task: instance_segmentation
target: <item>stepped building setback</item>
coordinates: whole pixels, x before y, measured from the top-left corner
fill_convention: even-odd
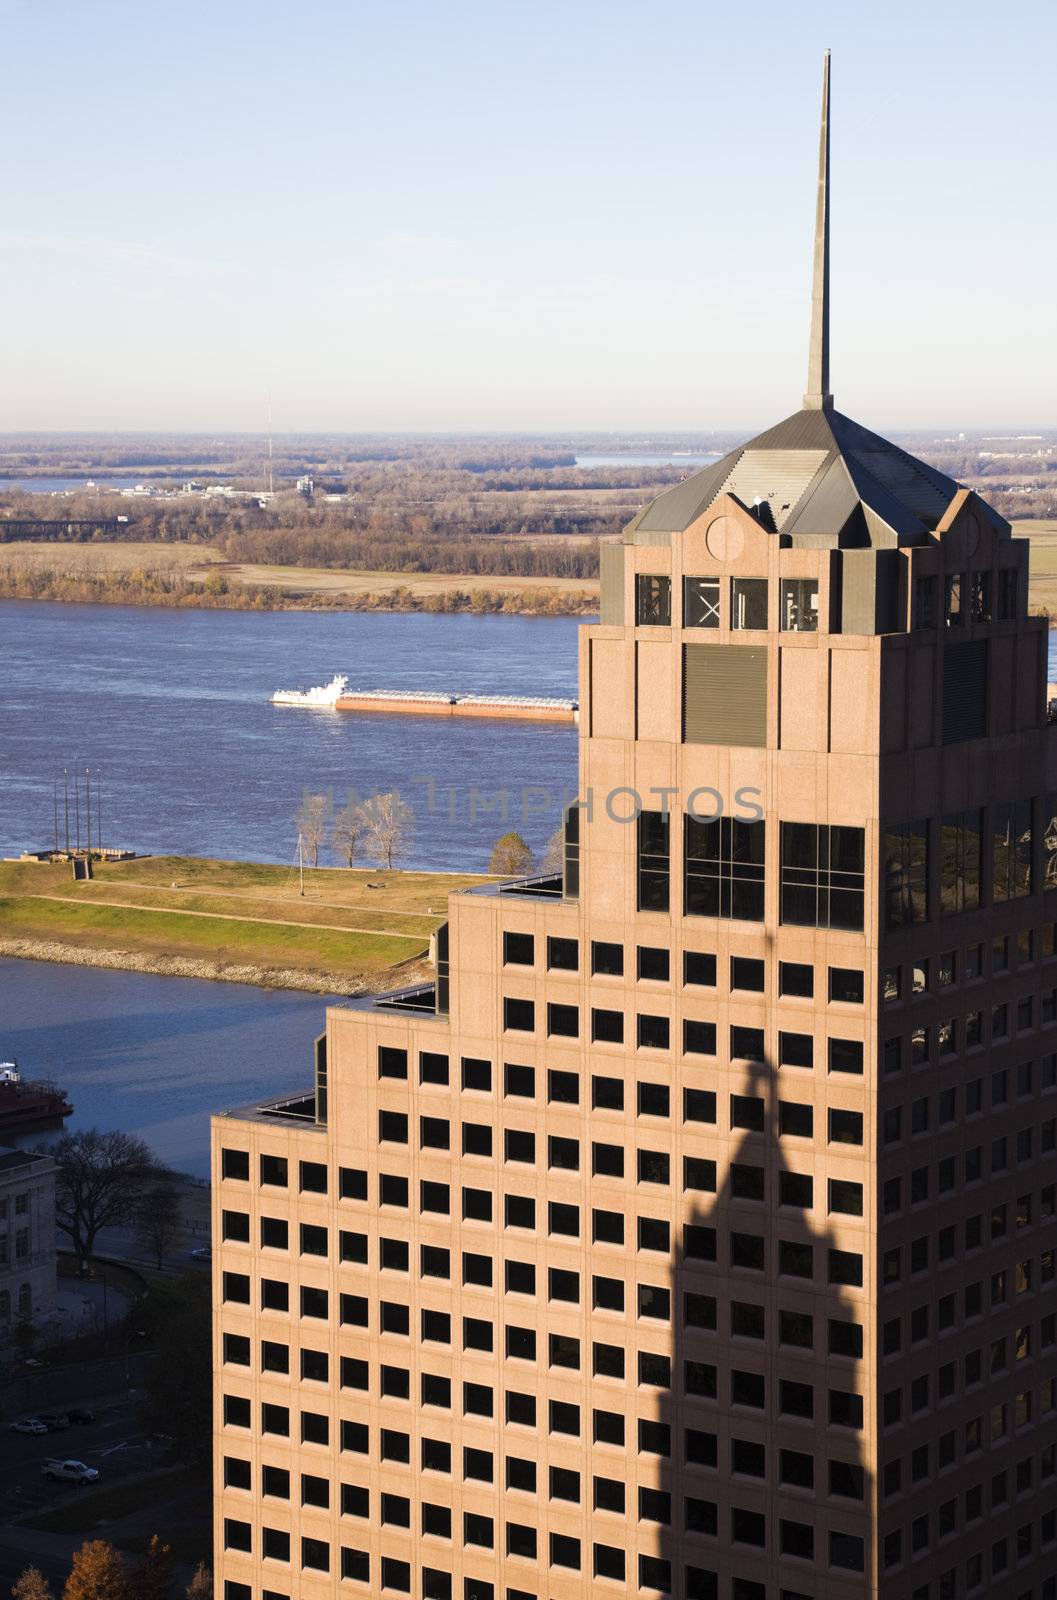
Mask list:
[[[214,1119],[216,1576],[222,1600],[323,1600],[344,1595],[432,1600],[966,1600],[1057,1600],[1057,727],[1046,726],[1046,620],[1027,616],[1027,548],[979,497],[836,411],[829,389],[828,58],[824,92],[808,391],[801,411],[656,499],[604,553],[601,621],[580,633],[580,806],[569,809],[563,875],[453,895],[433,985],[329,1009],[311,1087]]]

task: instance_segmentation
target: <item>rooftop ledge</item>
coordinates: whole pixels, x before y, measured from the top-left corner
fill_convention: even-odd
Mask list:
[[[321,1132],[325,1131],[324,1125],[316,1121],[316,1095],[313,1089],[309,1088],[283,1096],[266,1100],[221,1112],[216,1115],[230,1120],[276,1122],[286,1123]]]

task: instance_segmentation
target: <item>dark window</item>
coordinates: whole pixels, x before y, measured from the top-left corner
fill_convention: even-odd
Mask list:
[[[532,1067],[507,1063],[504,1069],[504,1089],[506,1096],[534,1099],[535,1089],[535,1072]]]
[[[638,910],[665,911],[669,909],[670,857],[670,818],[668,812],[644,811],[640,813],[637,823],[638,865]]]
[[[404,1144],[408,1143],[408,1118],[406,1114],[390,1110],[380,1110],[378,1117],[378,1141]]]
[[[1030,800],[997,804],[992,807],[991,831],[992,845],[993,898],[996,903],[1032,893],[1032,804]]]
[[[760,959],[741,957],[732,957],[730,963],[730,986],[732,990],[740,990],[763,993],[765,985],[765,962]]]
[[[616,943],[593,941],[591,946],[592,956],[592,973],[598,975],[623,976],[624,966],[623,946]]]
[[[535,1026],[534,1003],[529,1000],[506,997],[503,1002],[504,1016],[504,1030],[533,1032]]]
[[[731,1127],[763,1132],[764,1128],[765,1114],[765,1103],[761,1097],[732,1094],[730,1098],[730,1113]]]
[[[759,921],[763,919],[765,858],[765,826],[763,822],[747,822],[725,816],[705,822],[687,814],[685,821],[685,860],[684,909],[687,914]]]
[[[378,1050],[378,1064],[379,1076],[406,1080],[408,1076],[407,1050],[401,1048],[386,1046],[380,1046]]]
[[[781,995],[812,997],[814,989],[814,970],[812,965],[803,963],[779,962],[779,991]]]
[[[781,823],[780,920],[786,924],[856,930],[862,929],[864,913],[864,828],[797,823]]]
[[[861,1113],[847,1110],[829,1109],[829,1142],[834,1143],[841,1143],[861,1146],[863,1142],[863,1117]]]
[[[262,1247],[280,1249],[284,1250],[288,1248],[288,1225],[285,1220],[263,1216],[260,1220],[260,1234]]]
[[[262,1186],[286,1187],[288,1183],[288,1164],[286,1158],[263,1154],[260,1158],[260,1181]]]
[[[245,1151],[227,1148],[222,1148],[222,1175],[223,1179],[240,1180],[249,1180],[249,1153]]]
[[[645,574],[636,574],[636,626],[671,626],[671,580],[668,576]]]
[[[715,1090],[683,1090],[683,1114],[684,1122],[705,1122],[716,1123],[716,1101]]]
[[[447,1085],[449,1081],[449,1061],[446,1055],[434,1052],[420,1052],[419,1061],[420,1082],[425,1083]]]
[[[685,951],[683,983],[690,986],[716,987],[716,958],[714,954],[691,951]]]
[[[829,1072],[834,1073],[845,1073],[862,1075],[864,1066],[864,1048],[861,1041],[830,1038],[829,1043]]]
[[[864,974],[862,970],[837,967],[830,967],[829,972],[829,998],[831,1002],[862,1004],[864,1000]]]
[[[667,1084],[640,1082],[637,1087],[637,1110],[640,1115],[667,1117],[670,1113],[670,1090]]]
[[[884,832],[884,870],[885,926],[890,930],[925,922],[929,916],[928,886],[929,820],[924,819],[890,826]]]
[[[666,948],[638,946],[637,951],[637,976],[641,980],[668,982],[670,974],[670,953]]]
[[[779,1100],[779,1134],[800,1137],[813,1137],[813,1106],[809,1103],[802,1103]]]
[[[592,1075],[592,1108],[622,1111],[624,1104],[624,1086],[620,1079],[604,1076]]]
[[[222,1213],[222,1239],[226,1241],[243,1242],[248,1243],[250,1238],[250,1221],[248,1213],[224,1209]],[[270,1242],[264,1238],[264,1230],[262,1224],[262,1243]],[[286,1240],[284,1236],[280,1247],[285,1248]],[[270,1222],[274,1219],[264,1219]]]
[[[341,1167],[339,1173],[340,1195],[342,1199],[349,1199],[366,1200],[368,1195],[366,1170]]]
[[[975,909],[980,906],[982,813],[978,807],[943,815],[940,830],[940,912],[944,915]]]
[[[624,1017],[622,1012],[613,1009],[593,1008],[591,1013],[592,1023],[592,1041],[622,1043],[624,1035]]]
[[[551,936],[547,938],[547,967],[552,970],[576,971],[578,967],[578,941],[574,938],[557,937]]]
[[[579,1011],[578,1006],[552,1002],[547,1005],[547,1032],[549,1036],[570,1037],[577,1037],[579,1029]]]
[[[506,931],[503,934],[503,960],[505,964],[511,964],[532,966],[534,962],[534,938],[532,934],[518,932]]]
[[[683,580],[683,628],[698,628],[717,629],[720,624],[720,579],[715,577],[685,576]]]
[[[670,1023],[666,1016],[639,1014],[637,1018],[637,1043],[639,1048],[651,1048],[665,1050],[669,1049]]]
[[[732,1025],[730,1031],[730,1053],[733,1058],[761,1062],[765,1061],[765,1049],[764,1030],[740,1025]]]
[[[784,1066],[793,1066],[807,1068],[813,1067],[813,1036],[809,1034],[780,1031],[779,1036],[779,1065]]]
[[[813,1205],[813,1179],[809,1176],[781,1170],[779,1174],[779,1204],[802,1209],[810,1209]]]
[[[490,1093],[492,1084],[491,1071],[491,1064],[487,1059],[463,1057],[461,1062],[462,1080],[462,1089]]]
[[[684,1053],[714,1056],[716,1052],[716,1027],[714,1023],[688,1019],[684,1021],[683,1036],[683,1045]]]
[[[731,608],[730,627],[734,630],[749,630],[762,631],[767,629],[767,580],[763,578],[731,578]]]

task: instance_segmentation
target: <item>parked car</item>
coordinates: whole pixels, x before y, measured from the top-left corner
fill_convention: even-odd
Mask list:
[[[67,1418],[70,1424],[77,1425],[87,1425],[95,1422],[95,1413],[89,1408],[70,1408],[67,1413]]]
[[[64,1461],[58,1456],[49,1461],[45,1461],[40,1470],[51,1483],[96,1483],[99,1477],[99,1473],[96,1467],[86,1467],[83,1461]]]
[[[205,1245],[196,1248],[190,1252],[192,1260],[207,1262],[211,1261],[212,1254],[210,1245]]]
[[[9,1431],[13,1431],[18,1433],[35,1435],[46,1434],[48,1430],[46,1424],[36,1417],[32,1418],[21,1419],[10,1424]]]
[[[66,1413],[41,1413],[37,1420],[44,1423],[49,1432],[65,1430],[69,1425],[70,1419]]]

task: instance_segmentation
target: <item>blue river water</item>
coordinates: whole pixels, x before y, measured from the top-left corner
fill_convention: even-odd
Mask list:
[[[65,1089],[75,1110],[63,1127],[117,1129],[143,1137],[159,1157],[177,1170],[207,1176],[210,1114],[312,1084],[312,1042],[324,1028],[325,997],[239,985],[0,958],[0,1059],[15,1057],[26,1078],[51,1077]],[[15,1139],[6,1133],[0,1142],[34,1145],[57,1134],[28,1131]]]
[[[296,853],[295,812],[304,791],[329,793],[340,806],[348,795],[398,790],[416,815],[416,832],[403,864],[436,870],[483,870],[494,839],[511,825],[542,850],[576,784],[576,729],[558,724],[307,711],[268,703],[274,689],[324,683],[338,671],[348,674],[351,686],[576,697],[577,620],[377,613],[237,612],[0,602],[0,856],[53,842],[55,787],[65,769],[101,772],[103,843],[141,851],[292,863]]]

